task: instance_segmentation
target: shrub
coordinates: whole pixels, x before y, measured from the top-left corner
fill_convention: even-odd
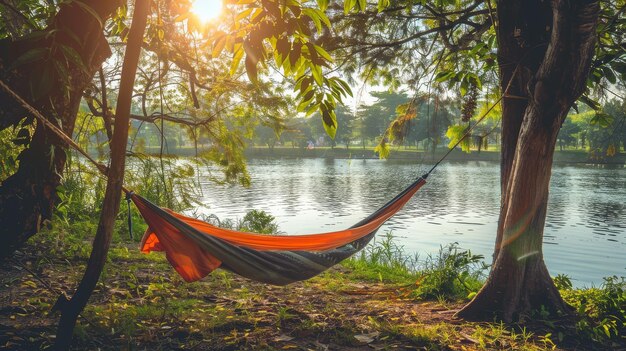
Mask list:
[[[216,215],[212,214],[203,218],[205,221],[223,228],[236,230],[239,231],[251,232],[263,234],[279,234],[278,225],[275,221],[275,217],[268,213],[262,210],[250,210],[245,214],[243,218],[235,221],[229,219],[221,220]]]
[[[419,297],[428,298],[451,298],[456,299],[473,297],[483,284],[484,272],[488,267],[483,260],[485,258],[481,255],[474,255],[468,250],[461,250],[458,246],[457,242],[441,247],[437,257],[430,256],[421,266],[421,276],[417,283],[418,287],[416,293]]]
[[[252,210],[248,211],[239,224],[238,230],[242,231],[246,231],[258,233],[269,234],[278,234],[278,225],[275,221],[275,217],[264,211],[260,210]]]
[[[612,277],[605,277],[603,283],[600,288],[578,289],[567,288],[560,291],[565,301],[575,308],[579,316],[577,324],[577,329],[584,335],[593,340],[600,342],[612,340],[617,340],[626,334],[626,281],[624,277],[610,276]]]

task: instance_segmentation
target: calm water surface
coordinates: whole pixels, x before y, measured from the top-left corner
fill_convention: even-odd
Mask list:
[[[215,214],[221,219],[240,219],[249,209],[261,209],[276,216],[281,231],[292,234],[300,234],[339,230],[351,226],[371,213],[400,191],[425,170],[428,166],[400,162],[373,160],[288,159],[273,160],[256,160],[249,161],[249,172],[253,176],[251,188],[215,185],[207,179],[201,180],[205,207],[202,212]],[[548,214],[544,240],[545,260],[552,275],[563,273],[572,277],[576,286],[600,285],[602,277],[611,275],[626,276],[626,169],[607,169],[588,166],[554,166]],[[442,245],[458,242],[460,247],[482,255],[490,262],[494,244],[500,200],[499,177],[499,164],[482,162],[443,163],[430,178],[428,182],[402,210],[382,227],[379,233],[391,231],[409,255],[416,253],[421,257],[436,253]]]

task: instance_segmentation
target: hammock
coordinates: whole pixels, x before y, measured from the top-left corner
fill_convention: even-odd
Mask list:
[[[368,217],[346,230],[319,234],[297,235],[266,235],[228,230],[161,208],[142,197],[131,192],[127,193],[149,226],[142,239],[140,247],[142,252],[164,251],[169,262],[185,281],[190,282],[201,279],[219,267],[256,281],[277,285],[283,285],[313,277],[356,253],[368,244],[382,224],[402,208],[425,182],[426,174],[418,179],[390,201]]]

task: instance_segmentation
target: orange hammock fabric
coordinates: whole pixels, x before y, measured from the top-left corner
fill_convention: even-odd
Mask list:
[[[422,177],[379,210],[353,227],[345,230],[319,234],[295,235],[268,235],[234,231],[217,227],[205,222],[168,210],[162,209],[136,194],[131,194],[131,198],[149,227],[141,240],[141,252],[164,251],[169,262],[180,275],[188,282],[195,281],[202,278],[220,266],[228,268],[239,267],[239,274],[255,279],[258,275],[258,269],[253,265],[282,269],[281,264],[276,262],[276,256],[293,264],[296,260],[302,270],[316,270],[320,256],[329,256],[334,250],[354,244],[368,235],[372,236],[381,225],[403,207],[426,181]],[[270,284],[282,279],[293,280],[288,271],[277,278],[267,272],[262,275],[269,276]],[[345,250],[338,250],[342,253],[338,257],[343,255]],[[250,262],[242,263],[243,258]],[[326,262],[321,263],[326,268]],[[329,260],[330,264],[336,260]]]

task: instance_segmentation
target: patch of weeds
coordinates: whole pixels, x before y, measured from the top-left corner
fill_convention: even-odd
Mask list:
[[[93,235],[98,224],[90,220],[78,221],[71,224],[58,220],[52,225],[44,228],[38,235],[31,238],[37,248],[40,248],[42,255],[61,257],[69,261],[84,261],[90,256],[91,247],[88,242],[89,234]]]
[[[292,319],[296,317],[296,315],[291,312],[292,310],[291,308],[284,306],[279,306],[277,312],[277,323],[280,324],[290,319]]]
[[[347,284],[347,277],[343,273],[332,270],[324,272],[323,273],[309,280],[303,281],[303,284],[308,287],[316,286],[317,287],[323,287],[325,290],[334,292],[342,290],[346,288]],[[350,272],[348,275],[354,274],[354,272]]]
[[[553,278],[554,283],[558,290],[567,290],[572,289],[573,285],[569,276],[565,274],[559,274]]]
[[[539,351],[552,350],[556,349],[556,345],[552,340],[552,334],[548,333],[541,335],[537,335],[529,331],[524,327],[516,329],[516,327],[508,327],[503,323],[492,322],[494,323],[487,323],[475,326],[470,338],[476,345],[476,348],[480,350],[509,350],[532,351]]]
[[[550,333],[548,333],[544,335],[538,337],[538,341],[543,344],[544,348],[548,350],[555,350],[556,348],[556,344],[551,340],[552,334]]]
[[[472,334],[472,338],[476,341],[481,349],[486,349],[490,347],[503,347],[512,346],[509,331],[505,328],[503,323],[491,323],[484,326],[478,325]]]
[[[352,270],[351,275],[352,279],[359,279],[369,281],[397,283],[411,283],[416,280],[415,265],[417,261],[417,257],[411,257],[406,255],[403,246],[397,244],[391,232],[389,232],[377,239],[352,258],[344,261],[342,265]]]
[[[441,247],[437,256],[429,256],[420,266],[420,275],[415,293],[418,297],[431,299],[434,298],[469,299],[473,297],[483,284],[484,277],[484,273],[488,266],[484,263],[482,255],[474,255],[468,250],[466,251],[459,248],[457,243],[453,243],[448,245]]]
[[[379,241],[375,241],[354,257],[343,262],[343,266],[352,270],[350,277],[356,280],[374,281],[382,283],[416,284],[417,288],[414,292],[414,296],[426,299],[438,299],[442,303],[448,300],[471,299],[482,286],[488,266],[484,263],[482,255],[474,255],[468,250],[462,250],[454,243],[441,247],[437,256],[429,256],[421,262],[417,256],[406,256],[403,246],[395,243],[392,233],[387,233]]]
[[[567,303],[574,307],[577,312],[579,318],[576,324],[576,328],[580,334],[596,342],[600,342],[605,343],[615,341],[625,341],[626,337],[626,282],[625,277],[610,276],[612,277],[605,277],[603,283],[599,289],[595,287],[586,289],[571,289],[571,282],[564,285],[570,287],[560,290],[562,296]]]
[[[407,338],[415,346],[420,346],[430,350],[444,350],[456,340],[454,327],[443,323],[432,325],[417,324],[405,325],[401,325],[389,323],[380,323],[378,329],[385,335],[397,339]]]
[[[221,281],[221,285],[225,287],[227,289],[231,289],[231,283],[232,279],[230,273],[223,270],[218,270],[220,271],[215,272],[214,275],[217,279]]]

